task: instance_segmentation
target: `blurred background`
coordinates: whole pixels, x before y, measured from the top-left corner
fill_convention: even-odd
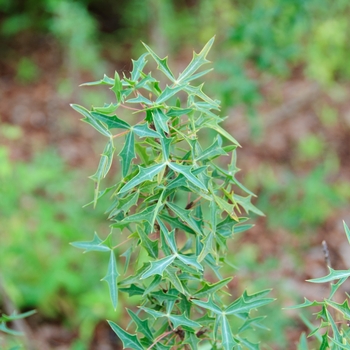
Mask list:
[[[102,236],[109,232],[103,203],[94,210],[90,207],[81,208],[93,198],[93,182],[87,179],[97,167],[104,140],[69,107],[70,102],[88,106],[112,102],[113,96],[105,88],[77,87],[82,83],[114,75],[114,70],[127,73],[131,70],[131,58],[136,59],[145,51],[140,41],[146,42],[161,58],[169,54],[172,71],[179,72],[191,60],[193,48],[197,53],[212,36],[216,35],[215,45],[209,55],[215,70],[207,76],[204,88],[207,94],[222,101],[222,115],[229,115],[223,125],[243,146],[238,152],[238,166],[242,169],[239,180],[259,196],[253,203],[267,215],[263,218],[253,218],[256,227],[232,241],[232,263],[240,269],[226,272],[235,276],[231,287],[239,293],[248,288],[249,293],[265,288],[273,288],[272,294],[278,301],[264,308],[269,332],[257,330],[255,339],[267,344],[263,349],[295,349],[301,333],[308,330],[297,314],[284,311],[282,307],[301,302],[303,295],[312,300],[327,296],[327,288],[304,283],[306,279],[327,274],[321,244],[323,239],[328,243],[332,267],[338,269],[350,268],[350,253],[342,227],[342,219],[350,224],[349,200],[350,196],[350,2],[346,0],[114,0],[0,0],[0,310],[6,313],[36,309],[38,313],[25,320],[27,337],[17,340],[1,335],[4,350],[21,341],[25,348],[48,349],[119,349],[121,345],[105,323],[106,317],[127,327],[123,306],[114,313],[109,301],[107,284],[98,282],[104,275],[107,263],[101,254],[83,254],[68,244],[73,241],[90,240],[95,230]],[[133,301],[122,296],[122,301],[131,305]],[[114,162],[114,174],[118,171],[118,162]]]

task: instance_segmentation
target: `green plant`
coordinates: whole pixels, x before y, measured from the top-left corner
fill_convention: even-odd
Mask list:
[[[103,196],[111,194],[112,203],[108,211],[112,229],[119,230],[119,234],[112,230],[109,236],[103,241],[96,232],[91,241],[71,243],[76,247],[88,251],[100,251],[109,255],[107,274],[103,279],[108,283],[113,306],[117,307],[119,291],[138,297],[139,307],[138,311],[127,310],[133,322],[133,333],[129,333],[110,320],[110,326],[123,342],[124,348],[141,349],[168,349],[172,348],[215,349],[249,348],[256,349],[258,345],[245,339],[244,331],[259,326],[263,317],[251,317],[250,311],[273,301],[265,297],[269,289],[249,295],[246,291],[231,303],[229,283],[233,277],[223,278],[219,271],[222,265],[230,264],[227,255],[227,240],[251,227],[241,215],[241,210],[262,214],[251,202],[253,194],[236,179],[236,153],[237,141],[218,124],[224,119],[217,114],[220,110],[219,101],[211,99],[202,90],[203,84],[197,85],[193,82],[212,70],[197,71],[209,62],[206,57],[213,43],[213,37],[198,54],[194,53],[192,61],[176,79],[168,65],[167,58],[160,58],[146,45],[147,52],[134,62],[131,74],[120,79],[119,74],[115,73],[114,79],[106,76],[102,80],[82,85],[109,85],[117,100],[101,107],[92,107],[90,111],[78,105],[71,106],[84,116],[84,120],[108,139],[97,170],[91,178],[95,183],[94,205]],[[111,166],[116,148],[118,148],[122,168],[117,184],[100,191],[100,182],[107,174]],[[151,57],[171,84],[166,85],[144,71],[147,57]],[[114,114],[118,108],[125,108],[139,118],[133,125]],[[232,314],[241,320],[241,326],[231,330],[229,319]],[[231,162],[223,167],[219,157],[231,154]],[[116,255],[125,258],[124,268],[118,267]],[[122,129],[118,133],[112,134],[113,129]],[[214,136],[211,142],[206,141],[210,137]],[[124,136],[124,142],[118,141]],[[246,192],[246,196],[237,193]]]
[[[316,318],[320,321],[318,326],[316,327],[305,318],[303,317],[304,321],[311,330],[309,337],[314,336],[316,337],[320,344],[319,349],[350,349],[350,334],[349,330],[350,310],[348,303],[349,294],[345,293],[347,298],[345,299],[343,303],[339,303],[334,300],[334,295],[350,276],[350,270],[335,270],[328,266],[329,270],[329,274],[324,277],[309,280],[309,282],[316,283],[330,283],[330,293],[328,298],[326,298],[322,301],[311,301],[305,298],[304,303],[290,308],[290,309],[294,309],[314,307],[321,307],[320,311],[316,313]],[[344,221],[344,227],[347,238],[350,244],[350,230]],[[304,338],[301,342],[300,349],[304,350],[308,349],[307,343]],[[326,261],[329,260],[327,247],[324,247],[325,251]],[[336,284],[332,282],[337,281]],[[329,266],[329,261],[327,263]]]

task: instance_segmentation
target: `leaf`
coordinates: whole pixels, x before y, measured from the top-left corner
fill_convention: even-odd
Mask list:
[[[179,85],[181,86],[176,86],[172,87],[166,86],[166,87],[158,97],[156,101],[154,101],[158,104],[160,104],[166,101],[177,93],[183,89],[183,85]]]
[[[19,331],[13,330],[7,327],[6,323],[2,322],[0,324],[0,331],[1,331],[7,334],[15,336],[23,336],[24,334],[24,333]]]
[[[343,303],[344,304],[339,304],[331,300],[325,300],[325,303],[330,306],[342,313],[344,318],[347,320],[350,320],[350,311],[349,307],[348,302],[346,299]]]
[[[115,115],[116,116],[109,116],[102,113],[95,112],[91,112],[92,117],[96,119],[101,122],[105,123],[107,125],[108,129],[109,130],[114,128],[125,129],[130,129],[130,125],[124,121],[120,119]]]
[[[346,224],[344,220],[343,223],[344,229],[349,243],[350,245],[350,232],[349,228]]]
[[[164,273],[164,278],[168,279],[171,283],[179,292],[183,294],[187,294],[184,287],[179,278],[178,273],[177,275],[178,269],[176,268],[174,268],[170,266],[168,266]]]
[[[138,339],[136,335],[133,335],[125,331],[120,327],[118,325],[111,321],[107,320],[107,321],[112,329],[117,335],[121,340],[123,343],[123,349],[143,350],[143,348]]]
[[[237,343],[234,339],[232,333],[229,323],[225,315],[221,316],[222,328],[222,345],[225,350],[232,350],[232,349]]]
[[[137,229],[140,239],[141,239],[143,248],[147,251],[148,255],[153,258],[156,259],[158,258],[158,241],[153,241],[148,237],[140,226],[138,226]]]
[[[93,118],[89,111],[83,107],[75,104],[71,104],[70,106],[75,110],[84,116],[83,121],[86,122],[92,126],[98,131],[105,136],[109,137],[109,139],[112,135],[111,134],[101,122]]]
[[[333,270],[332,268],[328,267],[330,272],[327,276],[319,278],[307,280],[308,282],[317,283],[322,283],[329,282],[340,279],[344,278],[348,278],[350,275],[350,270]]]
[[[17,313],[13,313],[10,315],[2,314],[0,317],[0,321],[5,322],[10,322],[16,320],[22,319],[30,316],[36,313],[38,311],[34,310],[31,310],[26,312],[18,314]]]
[[[207,302],[205,302],[200,300],[194,299],[191,300],[192,303],[196,305],[211,311],[216,314],[218,315],[222,315],[223,311],[214,303],[211,297],[210,296]]]
[[[162,149],[162,153],[164,161],[168,161],[170,152],[170,146],[173,140],[173,138],[162,137],[160,140],[161,142]]]
[[[191,182],[191,183],[207,192],[208,191],[205,185],[197,178],[191,173],[191,170],[192,166],[187,166],[176,164],[178,163],[169,162],[168,165],[172,170],[185,176],[187,180]]]
[[[265,216],[264,213],[254,206],[251,202],[251,195],[249,195],[246,197],[240,196],[236,194],[234,194],[234,199],[239,205],[241,205],[248,215],[250,211],[260,216]]]
[[[190,108],[185,108],[187,109],[173,107],[169,109],[169,111],[165,114],[169,117],[175,117],[183,115],[185,115],[192,112],[193,110]]]
[[[159,218],[167,222],[172,225],[172,227],[180,229],[191,234],[195,234],[195,231],[188,226],[184,224],[177,218],[166,215],[162,213],[160,213],[159,216]],[[196,230],[198,230],[198,228],[196,224]]]
[[[205,150],[196,158],[197,162],[199,160],[205,161],[206,160],[212,159],[221,155],[227,155],[227,154],[222,148],[222,141],[220,136],[218,136],[214,141],[212,145],[210,146]]]
[[[153,335],[150,329],[148,324],[148,320],[141,320],[132,310],[128,309],[127,310],[127,311],[135,323],[137,327],[136,330],[141,333],[145,335],[147,339],[153,341]]]
[[[206,59],[206,57],[214,41],[215,37],[212,37],[207,43],[204,47],[199,54],[193,52],[193,56],[192,60],[185,70],[180,74],[178,80],[177,78],[177,83],[179,83],[185,81],[189,78],[203,65],[211,62]]]
[[[215,292],[219,290],[228,284],[232,279],[232,277],[230,277],[212,284],[210,284],[206,282],[204,282],[204,287],[203,287],[192,295],[195,297],[198,298],[206,297]]]
[[[168,57],[161,59],[153,52],[151,48],[144,43],[143,44],[147,50],[151,55],[156,62],[157,64],[157,69],[158,69],[164,73],[172,82],[175,82],[175,79],[173,74],[169,68],[167,62]]]
[[[86,86],[103,85],[114,85],[114,79],[110,78],[104,74],[104,75],[103,79],[99,80],[100,81],[89,82],[81,84],[79,85],[82,86]]]
[[[333,298],[334,295],[339,288],[347,279],[347,277],[343,277],[345,278],[341,278],[338,282],[334,284],[332,283],[330,284],[331,288],[331,292],[329,298],[329,299]]]
[[[159,138],[162,136],[155,131],[150,129],[149,128],[146,122],[142,124],[138,124],[132,127],[132,129],[136,135],[137,134],[140,138],[149,137],[155,138]]]
[[[134,134],[131,132],[127,134],[125,138],[125,142],[123,148],[119,154],[121,158],[122,162],[122,174],[124,178],[127,176],[132,160],[136,157],[135,152],[135,145]]]
[[[146,98],[140,94],[138,93],[136,98],[129,99],[126,101],[124,102],[131,103],[137,103],[149,105],[153,105],[153,102]]]
[[[187,318],[184,314],[180,315],[176,315],[170,314],[168,318],[172,322],[175,329],[181,326],[184,326],[192,328],[198,328],[202,326],[198,323]]]
[[[166,164],[165,163],[161,163],[150,167],[145,168],[140,166],[138,166],[139,170],[139,173],[133,178],[128,182],[126,184],[120,191],[119,194],[126,192],[140,184],[140,183],[153,180],[154,176],[155,176],[163,170]]]
[[[119,288],[119,291],[124,292],[129,294],[129,298],[130,297],[137,295],[143,295],[145,290],[141,288],[134,284],[132,284],[128,287],[125,287]]]
[[[136,213],[135,214],[126,216],[126,217],[120,222],[124,224],[127,223],[135,223],[145,221],[149,222],[151,224],[154,214],[153,214],[155,210],[156,206],[157,205],[152,205],[143,210],[143,211]]]
[[[113,112],[117,109],[118,105],[118,104],[111,103],[109,104],[110,105],[106,104],[102,107],[93,107],[93,111],[96,112],[103,114],[109,114]]]
[[[131,74],[131,79],[132,81],[136,81],[138,80],[143,69],[147,62],[145,59],[148,55],[148,53],[145,53],[141,55],[138,60],[132,60],[133,68]]]
[[[169,128],[167,123],[171,119],[165,115],[162,110],[157,108],[152,111],[153,118],[154,124],[158,133],[161,133],[162,130],[166,132],[167,133],[169,133]]]
[[[308,350],[308,348],[306,334],[303,332],[300,337],[297,350]]]
[[[141,279],[145,279],[149,277],[157,274],[163,276],[163,273],[166,268],[174,261],[175,257],[176,256],[171,255],[159,260],[153,261],[150,263],[150,267],[145,271],[141,277]]]
[[[122,98],[121,97],[122,84],[120,80],[119,74],[115,71],[114,84],[110,89],[115,93],[116,98],[117,102],[121,102]]]
[[[107,282],[109,287],[110,293],[110,295],[114,309],[115,310],[116,310],[118,301],[118,293],[117,278],[119,275],[117,268],[116,259],[113,250],[111,250],[110,258],[108,266],[107,275],[101,280]]]
[[[95,231],[92,241],[75,242],[69,243],[73,246],[80,249],[84,249],[85,250],[84,253],[92,251],[108,251],[112,250],[108,247],[100,243],[103,243],[103,240],[99,238],[98,234]]]
[[[190,265],[196,268],[201,271],[203,271],[203,267],[197,260],[197,256],[193,255],[186,255],[178,254],[177,257],[180,260],[184,263],[188,265]]]
[[[232,137],[229,133],[220,126],[218,125],[216,121],[208,121],[203,125],[216,131],[226,138],[234,144],[240,147],[240,145],[237,140]]]
[[[252,310],[267,304],[270,303],[276,299],[271,298],[267,298],[255,299],[254,300],[247,302],[241,295],[241,297],[237,299],[226,308],[225,311],[226,314],[231,314],[238,315],[236,314],[248,313]]]

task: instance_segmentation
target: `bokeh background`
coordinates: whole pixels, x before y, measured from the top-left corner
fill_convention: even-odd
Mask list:
[[[136,59],[144,50],[141,40],[162,57],[169,54],[172,71],[181,71],[191,58],[193,49],[198,52],[213,35],[217,37],[209,57],[216,69],[206,77],[205,90],[207,94],[222,101],[222,115],[229,115],[223,125],[244,146],[238,152],[238,166],[242,169],[239,180],[259,196],[253,203],[267,215],[263,218],[253,218],[256,227],[232,241],[232,263],[240,269],[225,271],[235,277],[230,287],[238,293],[247,288],[249,292],[273,287],[272,295],[279,300],[263,309],[269,331],[256,331],[256,339],[264,342],[263,349],[295,349],[301,333],[308,330],[298,315],[281,308],[300,302],[303,296],[316,300],[326,296],[327,287],[310,285],[303,281],[327,274],[321,243],[324,239],[328,244],[333,268],[341,269],[350,268],[350,251],[342,227],[342,219],[350,225],[350,20],[350,2],[346,0],[169,0],[0,0],[0,310],[6,313],[36,309],[38,313],[24,321],[27,337],[19,340],[1,335],[0,345],[5,348],[21,342],[27,349],[120,349],[120,343],[106,325],[105,318],[127,325],[123,305],[114,313],[109,301],[107,284],[99,281],[105,272],[107,261],[97,253],[83,255],[68,242],[90,239],[95,230],[102,236],[110,231],[103,212],[108,204],[103,203],[95,209],[84,207],[93,197],[93,183],[87,177],[95,172],[104,141],[69,107],[70,102],[88,106],[112,102],[113,96],[104,88],[78,87],[80,83],[114,75],[114,70],[126,73],[131,70],[131,58]],[[122,295],[121,300],[129,305],[137,302]],[[117,161],[112,172],[118,173]],[[113,174],[106,184],[113,181]]]

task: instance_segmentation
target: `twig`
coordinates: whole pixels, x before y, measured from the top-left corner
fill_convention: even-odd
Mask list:
[[[147,350],[151,350],[158,342],[167,336],[175,332],[175,330],[170,330],[172,331],[169,331],[165,333],[164,333],[155,339],[154,343],[148,348],[147,349]]]

